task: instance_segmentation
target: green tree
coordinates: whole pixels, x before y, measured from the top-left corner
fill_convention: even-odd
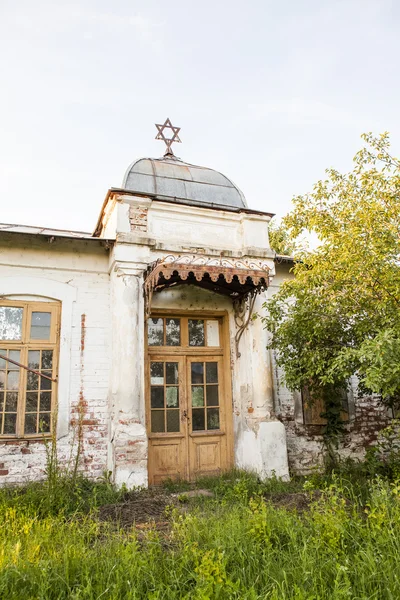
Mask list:
[[[278,255],[292,256],[296,250],[297,246],[286,228],[282,223],[278,223],[276,220],[272,220],[269,225],[268,230],[270,246]]]
[[[388,405],[400,400],[400,162],[390,154],[390,142],[387,132],[377,137],[369,133],[362,136],[367,144],[355,155],[353,171],[344,175],[333,169],[327,169],[327,179],[316,183],[311,193],[294,198],[294,210],[282,220],[286,232],[293,240],[306,231],[316,233],[320,242],[316,249],[298,252],[293,270],[294,278],[285,282],[275,296],[265,304],[267,311],[263,319],[272,336],[270,347],[277,349],[278,363],[284,367],[286,385],[291,389],[298,389],[306,385],[313,390],[330,389],[336,391],[354,372],[359,376],[361,390],[380,394]]]

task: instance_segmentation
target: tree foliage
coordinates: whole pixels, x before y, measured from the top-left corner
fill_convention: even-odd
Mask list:
[[[316,388],[339,385],[355,373],[359,376],[361,390],[381,394],[384,401],[389,404],[400,401],[400,162],[390,154],[390,141],[387,132],[377,137],[369,133],[362,136],[367,145],[355,155],[353,170],[345,175],[328,168],[326,179],[315,184],[312,192],[294,199],[294,210],[284,218],[283,224],[291,239],[296,239],[303,231],[314,232],[320,241],[318,248],[298,253],[294,268],[294,278],[285,282],[275,296],[266,303],[267,313],[263,320],[272,334],[271,347],[277,350],[278,360],[285,370],[285,382],[291,390],[307,385]]]
[[[282,223],[278,223],[274,220],[272,220],[269,225],[268,230],[270,246],[277,254],[287,256],[292,256],[295,252],[297,248],[295,241],[291,238],[288,230]]]

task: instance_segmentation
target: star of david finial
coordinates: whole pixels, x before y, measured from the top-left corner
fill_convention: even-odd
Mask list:
[[[167,147],[166,151],[164,156],[174,156],[171,146],[173,142],[177,142],[181,143],[181,141],[178,134],[179,134],[180,128],[178,127],[174,127],[168,117],[164,123],[165,124],[155,124],[158,131],[157,135],[155,139],[159,140],[163,140]],[[164,132],[166,129],[170,129],[172,133],[172,137],[166,137]]]

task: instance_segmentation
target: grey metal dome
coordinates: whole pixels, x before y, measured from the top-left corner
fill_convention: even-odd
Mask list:
[[[213,206],[222,206],[239,209],[248,207],[243,193],[225,176],[219,172],[208,168],[188,164],[175,157],[166,156],[158,159],[143,158],[136,161],[129,167],[125,175],[122,186],[125,190],[146,194],[151,194],[162,199],[170,199],[187,204]]]

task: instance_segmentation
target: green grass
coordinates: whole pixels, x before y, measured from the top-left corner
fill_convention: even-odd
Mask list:
[[[154,526],[144,530],[122,529],[99,520],[98,508],[103,504],[129,501],[130,494],[115,490],[107,480],[96,484],[80,479],[57,478],[51,485],[44,483],[17,489],[0,491],[0,598],[9,600],[82,599],[243,599],[385,599],[397,600],[400,596],[400,481],[382,477],[370,477],[364,472],[346,470],[342,473],[294,479],[289,483],[273,480],[261,484],[253,474],[233,472],[219,478],[197,481],[197,487],[212,489],[215,496],[193,498],[167,510],[170,528],[159,532]],[[308,494],[308,507],[300,512],[282,507],[279,502],[283,494]],[[191,485],[169,483],[166,487],[183,498]]]

